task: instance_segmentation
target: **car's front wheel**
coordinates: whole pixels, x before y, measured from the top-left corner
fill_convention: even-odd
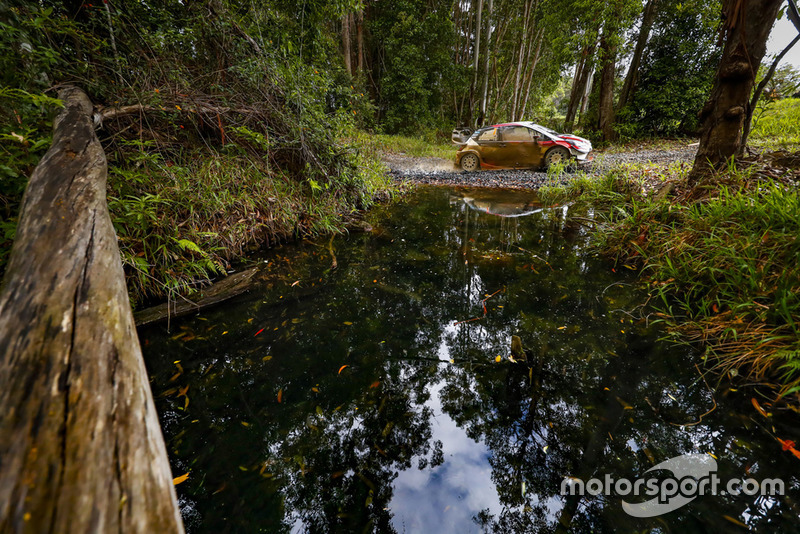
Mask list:
[[[570,153],[566,148],[560,146],[556,146],[551,149],[545,154],[544,163],[545,169],[549,169],[552,165],[562,163],[560,164],[565,164],[569,163]]]
[[[479,159],[476,155],[472,153],[468,153],[461,158],[460,163],[461,168],[467,172],[471,172],[476,170],[480,167],[480,163]]]

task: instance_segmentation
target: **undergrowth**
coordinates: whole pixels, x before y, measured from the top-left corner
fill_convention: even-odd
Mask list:
[[[222,153],[203,151],[185,157],[183,165],[165,160],[158,151],[148,152],[148,146],[140,147],[139,157],[126,156],[119,166],[112,166],[109,178],[109,207],[118,236],[132,301],[137,304],[153,299],[173,298],[179,294],[187,294],[213,277],[224,274],[231,264],[257,249],[292,238],[342,232],[354,211],[368,208],[380,196],[391,192],[391,186],[383,169],[371,153],[349,146],[353,167],[348,175],[340,177],[335,186],[314,181],[299,182],[280,169],[269,168],[232,147]]]
[[[621,169],[612,170],[599,179],[581,178],[565,186],[552,186],[542,192],[545,203],[570,198],[590,202],[598,209],[595,245],[618,263],[641,271],[650,288],[661,321],[666,323],[674,340],[686,343],[701,343],[706,349],[704,358],[719,371],[744,375],[755,381],[777,384],[783,396],[800,392],[800,241],[800,197],[797,192],[799,173],[795,170],[762,172],[760,162],[743,170],[732,167],[708,182],[698,200],[697,190],[690,192],[679,187],[677,196],[661,194],[656,189],[647,195],[635,174]],[[674,178],[675,183],[682,184],[682,177],[679,172]]]
[[[445,138],[437,135],[433,132],[429,132],[419,137],[413,137],[409,136],[380,134],[373,136],[373,141],[375,148],[380,150],[385,153],[394,154],[401,154],[416,157],[435,157],[447,159],[453,159],[456,152],[456,147],[451,142],[449,138]]]

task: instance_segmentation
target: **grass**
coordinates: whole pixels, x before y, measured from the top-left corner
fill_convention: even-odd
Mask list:
[[[539,195],[548,203],[573,199],[592,203],[598,209],[595,231],[595,245],[620,266],[641,270],[643,278],[649,285],[661,321],[666,322],[675,341],[702,344],[706,349],[705,358],[720,371],[747,376],[753,380],[776,385],[782,394],[796,394],[800,389],[800,203],[795,184],[790,178],[769,178],[757,164],[745,169],[730,168],[715,178],[715,185],[704,190],[703,198],[697,200],[696,195],[680,194],[676,197],[647,193],[646,180],[634,169],[613,169],[600,178],[579,177],[565,185],[549,185]],[[680,184],[686,175],[684,167],[664,168],[664,179]]]
[[[800,99],[788,98],[782,100],[759,104],[754,114],[753,129],[750,137],[752,145],[759,148],[781,148],[797,150],[800,145]]]
[[[451,142],[449,138],[444,138],[431,133],[421,137],[414,137],[395,135],[389,135],[381,134],[373,136],[374,147],[382,152],[390,154],[398,154],[416,157],[432,157],[448,159],[449,160],[453,158],[457,149]]]
[[[141,146],[137,156],[125,155],[122,165],[111,166],[109,178],[109,209],[118,235],[131,299],[135,305],[190,293],[230,268],[231,264],[244,259],[252,251],[292,238],[342,232],[354,212],[367,208],[382,194],[391,193],[392,187],[375,153],[352,139],[359,148],[351,149],[352,169],[329,181],[299,180],[241,153],[228,153],[207,149],[187,154],[182,163],[164,160],[159,152]]]

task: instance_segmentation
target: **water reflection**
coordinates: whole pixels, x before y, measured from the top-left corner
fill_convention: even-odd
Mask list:
[[[585,229],[569,217],[577,207],[541,208],[534,197],[479,196],[484,192],[431,189],[373,214],[374,233],[337,238],[332,245],[286,247],[269,254],[261,287],[234,302],[171,326],[140,331],[175,474],[191,473],[178,488],[190,532],[558,532],[728,532],[740,522],[760,532],[798,531],[796,459],[782,451],[774,437],[797,440],[796,418],[775,414],[768,422],[752,409],[748,396],[727,390],[712,396],[685,350],[660,344],[642,313],[643,295],[632,290],[630,273],[617,273],[587,250]],[[718,457],[721,477],[784,477],[792,492],[789,498],[705,496],[666,516],[642,520],[626,516],[617,497],[564,498],[559,493],[562,477],[636,477],[660,461],[688,452],[710,452]],[[528,353],[527,363],[510,363],[510,336],[518,334]],[[500,217],[474,207],[484,205],[492,212],[534,212],[525,217]],[[717,402],[718,408],[690,427],[710,408]]]

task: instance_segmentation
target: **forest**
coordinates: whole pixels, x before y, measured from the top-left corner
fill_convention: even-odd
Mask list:
[[[629,324],[663,327],[663,339],[692,352],[703,390],[691,398],[712,397],[732,384],[760,388],[751,398],[758,418],[796,411],[800,398],[800,242],[800,154],[800,71],[781,59],[800,39],[800,18],[795,0],[331,0],[0,0],[0,276],[5,276],[0,295],[0,407],[17,406],[52,390],[55,408],[14,412],[0,428],[0,531],[21,532],[31,517],[8,503],[24,501],[25,491],[1,456],[13,450],[23,468],[38,461],[15,436],[33,439],[50,424],[67,448],[73,427],[70,410],[84,401],[78,391],[110,369],[108,423],[118,433],[143,409],[142,424],[152,431],[158,425],[131,311],[185,302],[283,244],[304,242],[318,249],[297,263],[315,273],[311,257],[330,255],[331,264],[318,283],[339,267],[333,238],[362,232],[382,238],[365,219],[415,190],[386,161],[399,156],[449,166],[457,149],[450,142],[452,130],[523,120],[588,138],[599,155],[635,154],[631,162],[584,171],[557,165],[538,176],[537,202],[579,213],[563,226],[582,225],[591,236],[591,250],[614,274],[630,274],[647,298],[609,329],[625,334]],[[124,281],[93,294],[85,266],[76,289],[65,289],[53,274],[48,288],[74,311],[46,313],[36,299],[16,317],[13,305],[28,292],[48,253],[29,245],[35,225],[20,216],[28,208],[45,230],[75,232],[48,217],[62,213],[62,199],[30,208],[52,190],[38,185],[52,164],[67,173],[76,153],[107,164],[107,181],[74,200],[74,227],[95,231],[95,200],[110,214],[109,232],[88,239],[89,247],[118,246]],[[18,350],[33,355],[47,338],[64,344],[70,354],[92,346],[94,335],[111,364],[71,391],[68,374],[86,372],[88,361],[56,357],[59,367],[38,360],[19,376]],[[136,442],[154,455],[152,502],[165,500],[154,525],[180,529],[163,445]],[[166,371],[157,364],[171,415],[188,413],[190,400],[180,357]],[[63,335],[93,303],[120,300],[125,304],[95,309],[98,324],[111,320],[110,334]],[[391,266],[366,273],[391,309],[402,297],[411,309],[420,303],[416,288],[382,285],[380,274]],[[798,34],[781,53],[767,55],[767,38],[778,19],[791,21]],[[72,117],[86,115],[72,133],[90,148],[53,155],[65,136],[64,117]],[[580,331],[523,315],[520,321],[542,336]],[[105,497],[122,511],[109,525],[129,524],[132,512],[124,489]],[[442,312],[420,327],[432,345],[446,320]],[[301,302],[321,289],[303,286],[299,278],[283,290]],[[445,287],[461,266],[442,263],[429,269]],[[528,249],[516,247],[535,258],[524,265],[525,275],[554,267]],[[187,327],[162,343],[167,347],[203,337]],[[56,524],[70,505],[63,505],[29,525]],[[773,427],[768,437],[799,459],[800,452]],[[647,155],[659,152],[688,154],[688,159],[651,163]],[[451,325],[487,319],[487,301],[506,290],[485,290],[481,315]],[[115,473],[121,488],[141,475],[122,467]],[[362,388],[376,394],[388,379],[362,378]],[[385,527],[391,519],[372,505],[373,487],[365,505]],[[284,386],[276,384],[267,397],[285,407]],[[109,436],[114,466],[128,452]],[[331,511],[318,525],[352,525]],[[534,384],[535,365],[529,363],[528,385],[514,383],[514,395]],[[286,317],[273,331],[288,330],[306,319]],[[374,440],[386,440],[393,426],[381,421]],[[425,250],[406,252],[423,264],[435,253]],[[614,419],[631,407],[617,395]],[[264,327],[240,334],[242,339],[269,335]],[[349,363],[340,366],[334,380],[359,368]],[[51,487],[37,496],[44,502],[60,494]],[[271,272],[269,290],[287,281]],[[616,341],[620,352],[636,353],[635,346]],[[296,477],[295,457],[281,469]],[[423,439],[414,446],[427,455],[431,446]],[[385,320],[378,305],[369,324]],[[315,406],[307,422],[329,409]],[[645,383],[642,370],[623,369]],[[293,273],[285,257],[273,261]],[[512,344],[515,355],[531,353]],[[479,514],[485,527],[495,519]],[[243,473],[259,467],[238,465]]]

